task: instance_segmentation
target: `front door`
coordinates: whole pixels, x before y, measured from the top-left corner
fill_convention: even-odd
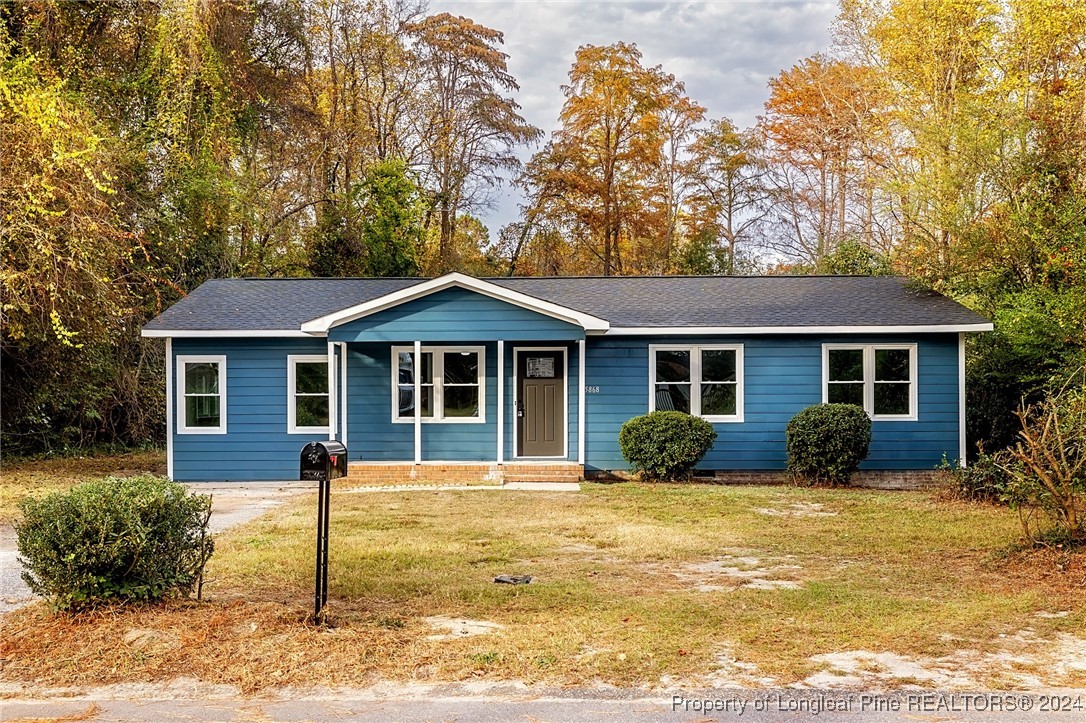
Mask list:
[[[563,457],[565,453],[565,357],[563,349],[517,350],[517,396],[516,400],[517,430],[517,457]]]

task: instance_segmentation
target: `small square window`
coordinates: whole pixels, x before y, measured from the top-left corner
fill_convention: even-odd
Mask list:
[[[177,379],[177,434],[226,434],[226,356],[177,355],[176,359]]]

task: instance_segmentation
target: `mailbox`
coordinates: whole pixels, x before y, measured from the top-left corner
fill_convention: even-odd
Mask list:
[[[347,476],[347,449],[343,444],[337,441],[318,441],[307,444],[302,450],[300,456],[300,480],[317,481],[329,481]]]
[[[300,453],[300,480],[318,482],[315,594],[314,620],[321,624],[325,623],[325,607],[327,603],[328,579],[328,549],[330,494],[331,480],[347,477],[347,448],[339,441],[315,441],[307,444]]]

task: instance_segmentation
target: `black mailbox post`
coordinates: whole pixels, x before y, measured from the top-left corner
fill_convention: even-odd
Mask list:
[[[314,621],[320,623],[324,622],[327,599],[328,579],[328,547],[330,484],[331,480],[345,477],[347,473],[347,448],[339,441],[317,441],[307,444],[302,450],[300,456],[300,479],[304,481],[316,481],[318,485],[318,511],[316,545],[316,564]]]

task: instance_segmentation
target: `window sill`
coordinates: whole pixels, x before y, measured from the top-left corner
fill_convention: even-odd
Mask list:
[[[711,423],[716,424],[743,423],[745,419],[741,416],[706,416],[702,415],[700,418]]]
[[[420,419],[422,424],[483,424],[486,422],[485,418],[445,418],[437,419],[424,417]],[[394,418],[392,421],[393,424],[414,424],[414,418]]]

